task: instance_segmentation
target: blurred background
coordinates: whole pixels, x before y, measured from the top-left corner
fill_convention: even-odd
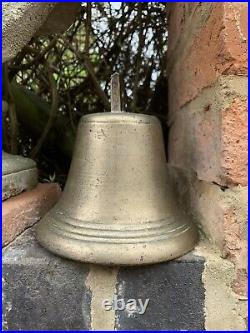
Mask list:
[[[122,100],[123,110],[130,112],[135,112],[156,115],[162,122],[165,137],[167,141],[167,82],[166,78],[167,24],[167,16],[166,3],[127,3],[122,2],[112,3],[108,2],[100,3],[82,3],[74,23],[64,34],[55,34],[48,37],[41,37],[33,38],[11,62],[4,64],[3,73],[3,99],[8,102],[9,108],[3,112],[3,149],[8,152],[33,158],[37,163],[40,175],[40,182],[58,181],[63,188],[71,160],[78,121],[82,115],[98,112],[108,112],[110,108],[110,77],[112,73],[119,72],[121,77]]]

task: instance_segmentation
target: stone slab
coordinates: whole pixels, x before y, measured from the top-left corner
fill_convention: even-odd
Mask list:
[[[22,192],[26,190],[34,188],[38,182],[38,172],[36,167],[36,163],[31,159],[16,155],[9,154],[5,152],[2,152],[2,200],[5,200]]]
[[[49,14],[52,10],[57,4],[56,2],[49,2],[45,3],[41,2],[6,2],[2,4],[2,62],[5,62],[15,57],[18,52],[27,44],[38,29],[46,20]]]
[[[3,41],[2,46],[2,62],[5,62],[15,57],[18,52],[27,44],[34,35],[38,36],[42,35],[43,36],[49,35],[55,33],[62,33],[72,24],[80,7],[80,2],[67,3],[65,4],[58,2],[6,2],[2,4],[3,19],[2,22],[2,37]]]

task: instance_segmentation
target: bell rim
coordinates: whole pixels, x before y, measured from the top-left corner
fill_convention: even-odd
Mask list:
[[[181,233],[176,234],[166,238],[159,238],[156,240],[149,241],[146,237],[144,241],[132,243],[114,242],[101,242],[97,240],[84,241],[73,239],[66,233],[62,234],[56,232],[56,229],[51,228],[51,219],[44,219],[36,225],[36,237],[39,243],[50,251],[62,257],[86,263],[90,263],[104,265],[134,266],[135,265],[147,265],[171,260],[180,257],[193,249],[198,240],[198,232],[192,222],[188,222],[188,227]]]

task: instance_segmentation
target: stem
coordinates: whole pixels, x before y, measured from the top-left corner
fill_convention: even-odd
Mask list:
[[[114,73],[111,77],[111,112],[121,112],[121,106],[120,89],[120,82],[119,73]]]

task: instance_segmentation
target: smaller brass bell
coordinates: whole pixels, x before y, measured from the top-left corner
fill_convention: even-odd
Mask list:
[[[164,148],[163,138],[161,125],[157,118],[148,115],[120,112],[119,107],[119,98],[115,97],[111,105],[118,112],[90,114],[82,117],[79,124],[74,153],[67,181],[61,198],[54,208],[37,224],[37,238],[40,243],[53,252],[64,257],[85,262],[110,265],[136,265],[156,263],[173,259],[184,254],[193,248],[197,240],[197,230],[177,205],[170,185]]]

